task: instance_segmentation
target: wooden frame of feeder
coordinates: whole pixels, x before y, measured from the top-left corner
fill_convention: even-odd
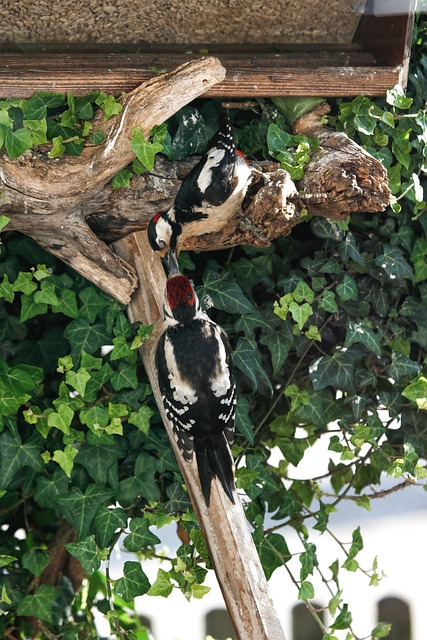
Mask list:
[[[21,51],[19,45],[0,45],[0,97],[29,97],[36,91],[46,90],[73,93],[78,96],[98,89],[116,95],[130,91],[155,75],[156,69],[170,71],[178,66],[207,52],[218,57],[227,71],[225,79],[206,91],[204,96],[225,98],[238,97],[308,96],[341,97],[361,94],[373,96],[382,95],[396,84],[406,86],[416,0],[399,0],[399,13],[385,15],[391,0],[367,0],[365,12],[361,18],[352,43],[345,45],[318,44],[312,45],[215,45],[208,43],[201,45],[117,45],[99,44],[91,45],[49,44],[36,46],[30,51]]]

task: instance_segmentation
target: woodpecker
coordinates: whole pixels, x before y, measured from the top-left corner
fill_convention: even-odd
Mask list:
[[[177,193],[173,206],[166,212],[157,213],[150,221],[148,228],[148,238],[154,251],[167,249],[175,251],[179,237],[184,229],[187,236],[202,235],[219,231],[241,206],[251,179],[252,171],[242,152],[236,150],[232,134],[230,121],[227,113],[223,113],[220,118],[220,128],[207,152],[184,179]]]
[[[201,310],[199,300],[189,279],[178,272],[167,279],[164,309],[165,329],[159,340],[156,350],[158,377],[164,408],[179,448],[186,462],[190,463],[195,453],[202,492],[209,508],[212,478],[217,477],[230,500],[234,504],[234,464],[230,448],[233,442],[236,404],[236,387],[233,375],[230,347],[225,332]]]

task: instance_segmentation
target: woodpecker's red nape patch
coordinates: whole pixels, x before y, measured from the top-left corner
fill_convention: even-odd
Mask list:
[[[171,309],[172,310],[181,305],[190,306],[194,306],[196,302],[194,290],[190,281],[186,276],[181,274],[171,277],[167,280],[166,289],[168,302]]]
[[[152,217],[152,221],[155,223],[157,223],[162,214],[162,212],[159,212],[157,213]]]

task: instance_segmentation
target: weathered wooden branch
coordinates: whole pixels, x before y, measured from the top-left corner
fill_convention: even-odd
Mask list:
[[[224,78],[225,70],[217,58],[209,57],[184,64],[168,74],[151,79],[124,97],[122,101],[123,109],[120,115],[105,122],[98,120],[94,126],[105,130],[105,142],[101,145],[85,147],[80,157],[65,156],[55,160],[49,158],[39,150],[32,150],[15,160],[8,159],[4,154],[0,160],[1,213],[11,217],[10,229],[17,229],[36,239],[44,248],[62,259],[106,291],[123,302],[128,302],[131,294],[137,284],[135,273],[102,242],[90,230],[86,223],[86,202],[95,199],[114,174],[131,162],[134,156],[130,143],[133,128],[140,125],[146,136],[154,124],[160,124],[189,102],[205,92],[210,87]]]
[[[299,118],[294,125],[294,133],[318,138],[320,147],[306,167],[303,178],[298,184],[300,198],[306,203],[308,212],[313,215],[342,219],[355,212],[376,212],[384,210],[389,203],[391,194],[389,189],[386,168],[377,160],[344,133],[327,130],[321,123],[321,118],[331,109],[327,103],[322,103],[314,108],[311,112]]]
[[[212,484],[210,508],[206,507],[199,483],[196,461],[189,465],[183,461],[163,408],[154,361],[155,346],[162,329],[164,292],[166,280],[160,258],[152,252],[144,232],[129,235],[114,244],[115,249],[123,259],[133,265],[138,275],[140,286],[134,294],[128,307],[128,314],[131,322],[139,320],[146,324],[157,323],[152,340],[141,347],[141,355],[172,446],[174,450],[196,514],[207,543],[218,581],[238,640],[284,640],[284,634],[270,598],[266,579],[255,548],[242,507],[237,497],[235,506],[230,502],[215,478]]]

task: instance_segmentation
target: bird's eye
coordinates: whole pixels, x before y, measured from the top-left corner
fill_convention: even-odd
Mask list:
[[[164,249],[166,246],[166,242],[164,240],[160,239],[158,241],[158,245],[160,249]]]

